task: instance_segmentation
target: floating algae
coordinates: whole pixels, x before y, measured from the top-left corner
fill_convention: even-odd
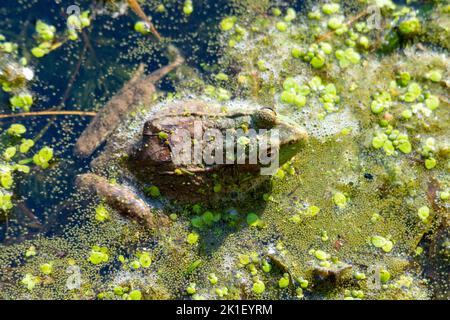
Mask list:
[[[111,183],[123,183],[140,195],[156,214],[171,218],[170,229],[154,230],[122,217],[96,197],[87,199],[76,189],[69,199],[74,208],[61,206],[60,211],[71,211],[62,231],[49,238],[43,235],[11,245],[3,245],[0,254],[0,297],[7,299],[27,298],[34,299],[170,299],[177,298],[208,299],[324,299],[448,299],[450,130],[448,32],[449,7],[439,2],[431,2],[429,8],[403,6],[387,1],[310,2],[295,8],[266,1],[232,1],[232,13],[217,20],[219,55],[218,62],[193,73],[188,66],[179,68],[172,77],[176,91],[162,96],[155,106],[141,105],[110,138],[105,149],[118,157],[107,165],[100,163]],[[231,202],[215,206],[169,201],[155,189],[141,190],[123,175],[120,163],[127,150],[126,143],[137,138],[149,114],[167,106],[172,100],[193,99],[221,101],[226,106],[242,100],[271,107],[307,129],[310,138],[293,160],[284,164],[271,180],[270,187],[239,203]],[[369,5],[375,6],[377,16],[357,20]],[[165,10],[176,10],[169,1]],[[181,13],[186,24],[190,18]]]

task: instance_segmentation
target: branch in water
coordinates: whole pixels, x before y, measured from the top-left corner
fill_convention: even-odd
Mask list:
[[[369,15],[369,11],[367,9],[361,12],[357,15],[350,19],[346,24],[349,27],[358,20],[367,15],[368,13]],[[328,38],[334,34],[335,34],[336,30],[332,30],[334,31],[330,31],[318,37],[316,41],[314,42],[318,43]]]
[[[66,115],[85,116],[92,116],[92,117],[96,115],[96,112],[78,111],[44,111],[40,112],[29,112],[13,114],[0,115],[0,119],[10,118],[21,117],[43,116],[56,116],[60,115],[62,116]]]

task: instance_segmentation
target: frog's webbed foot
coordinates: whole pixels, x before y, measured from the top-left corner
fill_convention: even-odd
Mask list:
[[[76,177],[76,183],[79,188],[93,194],[95,194],[104,201],[109,206],[117,210],[121,214],[144,223],[151,229],[157,229],[169,225],[169,220],[166,216],[153,214],[147,204],[136,195],[128,188],[123,186],[109,183],[106,179],[94,174],[82,174]]]

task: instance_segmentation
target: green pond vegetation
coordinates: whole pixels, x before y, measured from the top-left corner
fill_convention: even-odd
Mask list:
[[[138,134],[148,111],[163,107],[170,100],[187,98],[211,99],[230,106],[237,98],[269,106],[306,128],[310,138],[297,155],[281,167],[265,189],[251,194],[239,203],[225,202],[215,206],[167,201],[156,184],[141,191],[156,212],[170,216],[170,227],[150,231],[138,223],[121,216],[96,198],[88,199],[76,189],[57,210],[71,213],[58,234],[48,237],[41,234],[0,248],[0,298],[5,299],[250,299],[448,299],[450,244],[449,228],[450,188],[450,139],[449,72],[450,6],[444,1],[410,1],[404,6],[388,0],[331,1],[306,1],[298,11],[291,2],[231,1],[232,15],[219,17],[211,32],[219,53],[217,62],[195,68],[189,61],[168,76],[175,89],[170,92],[158,92],[152,106],[142,106],[111,136],[119,159],[123,144]],[[17,180],[26,175],[49,175],[43,183],[53,183],[72,162],[55,156],[64,145],[64,141],[36,148],[33,138],[18,118],[1,132],[0,163],[0,215],[7,219],[16,204]],[[0,80],[13,112],[32,112],[35,95],[29,85],[33,80],[33,70],[17,52],[17,45],[0,35]],[[32,60],[46,57],[80,39],[83,28],[97,28],[91,12],[85,11],[80,17],[68,17],[68,22],[77,28],[60,31],[41,21],[36,22],[35,46],[30,47]],[[188,1],[139,1],[148,16],[178,10],[186,25],[205,1]],[[137,38],[129,49],[128,58],[151,53],[152,33],[145,22],[130,14],[131,31]],[[122,182],[119,164],[112,162],[101,170],[110,181]],[[127,2],[103,1],[102,14],[112,15]],[[133,70],[118,66],[119,71],[127,78]],[[110,98],[101,96],[97,101],[98,109]],[[222,187],[219,180],[213,190],[218,193]]]

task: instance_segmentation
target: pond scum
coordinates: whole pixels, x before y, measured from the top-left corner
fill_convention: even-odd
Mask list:
[[[450,143],[449,74],[450,6],[444,1],[409,1],[408,5],[396,4],[390,0],[358,1],[312,1],[298,5],[290,2],[245,0],[230,2],[231,14],[218,17],[207,33],[219,54],[216,62],[196,68],[191,60],[170,75],[174,89],[155,96],[155,103],[164,106],[165,101],[187,97],[208,97],[226,104],[238,98],[273,107],[306,128],[310,136],[308,143],[294,159],[280,168],[271,182],[270,192],[258,194],[238,205],[207,207],[201,203],[189,205],[166,201],[156,186],[146,190],[147,200],[157,212],[171,217],[170,228],[151,231],[135,222],[122,217],[95,198],[88,199],[77,190],[66,192],[59,203],[53,199],[70,185],[63,177],[90,170],[85,167],[74,169],[76,162],[69,155],[74,141],[66,135],[75,127],[74,120],[64,120],[65,129],[54,131],[57,136],[37,148],[19,118],[1,130],[0,209],[5,223],[26,217],[18,211],[27,195],[22,189],[37,183],[42,191],[28,194],[53,204],[52,213],[41,219],[47,224],[58,224],[60,231],[45,235],[55,226],[41,226],[44,231],[29,234],[0,247],[0,299],[394,299],[448,299],[450,244],[449,228],[450,186]],[[68,18],[78,28],[59,31],[39,20],[36,27],[35,47],[29,47],[35,59],[52,55],[79,40],[85,28],[97,28],[95,15],[109,15],[114,26],[114,17],[127,9],[127,1],[102,1],[80,17]],[[0,77],[6,100],[19,112],[33,110],[37,94],[31,88],[34,72],[17,53],[17,45],[0,35]],[[189,25],[189,19],[206,6],[204,1],[140,1],[148,16],[178,12],[175,21]],[[149,54],[157,59],[145,22],[136,22],[136,38],[126,54],[129,59]],[[126,141],[143,125],[140,121],[151,106],[143,106],[112,136],[117,142]],[[114,94],[115,88],[97,99],[98,108]],[[109,178],[121,180],[120,174],[113,165],[108,171]],[[111,65],[108,73],[125,72],[123,64],[117,72]],[[164,38],[164,27],[155,22],[155,26]],[[24,224],[15,232],[26,235]],[[28,215],[28,227],[35,221]],[[126,74],[134,71],[129,65]]]

